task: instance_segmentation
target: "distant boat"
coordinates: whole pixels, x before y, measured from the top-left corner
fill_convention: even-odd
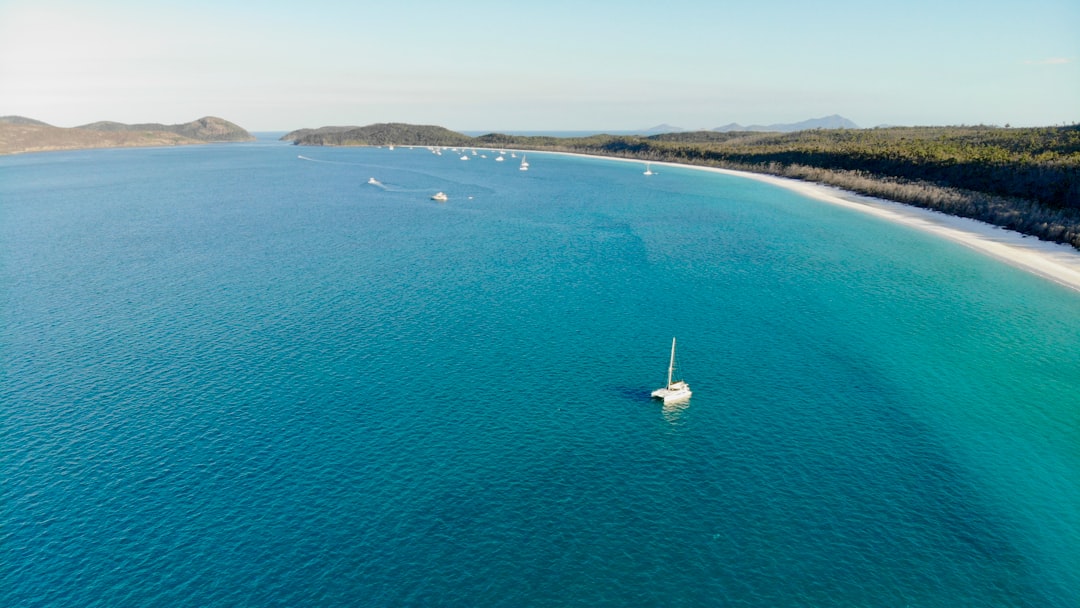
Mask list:
[[[445,202],[448,200],[448,196],[443,192],[440,191],[433,195],[430,199],[440,202]]]
[[[666,386],[655,390],[651,394],[652,398],[661,399],[664,404],[679,402],[689,399],[692,394],[690,389],[687,383],[681,380],[673,381],[673,375],[675,368],[675,354],[676,340],[673,338]]]
[[[465,161],[469,160],[469,156],[467,154],[463,154],[460,158],[460,160]]]
[[[367,183],[369,184],[376,185],[378,185],[379,184],[378,179],[377,181],[374,177],[370,177]]]
[[[650,163],[646,163],[646,169],[643,174],[647,176],[650,176],[655,174],[651,171]]]
[[[393,144],[389,144],[388,147],[389,150],[393,150],[395,149]]]
[[[496,163],[497,162],[504,162],[505,158],[501,155],[495,158]]]
[[[519,168],[520,171],[527,171],[529,167],[529,163],[527,162],[525,154],[524,156],[523,154],[522,159]]]

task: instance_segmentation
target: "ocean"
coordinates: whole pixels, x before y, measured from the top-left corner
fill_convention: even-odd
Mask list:
[[[528,152],[529,171],[519,171],[519,158],[438,156],[423,148],[308,148],[266,140],[247,144],[60,152],[0,157],[0,606],[987,606],[1076,607],[1080,596],[1080,294],[927,234],[742,177],[664,166],[648,177],[640,164]],[[648,396],[665,382],[672,337],[692,400],[666,407]]]

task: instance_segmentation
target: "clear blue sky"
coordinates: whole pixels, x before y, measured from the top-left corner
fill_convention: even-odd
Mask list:
[[[18,114],[66,127],[98,120],[177,123],[215,114],[255,131],[394,121],[441,125],[458,130],[611,130],[647,128],[662,122],[686,128],[713,128],[727,123],[766,124],[840,114],[866,127],[882,124],[977,124],[1048,125],[1080,122],[1080,0],[909,0],[888,4],[839,0],[667,1],[513,0],[208,1],[158,2],[151,0],[0,0],[0,115]]]

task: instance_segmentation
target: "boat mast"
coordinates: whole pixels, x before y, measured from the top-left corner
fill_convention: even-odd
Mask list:
[[[675,351],[675,338],[673,337],[671,356],[669,364],[669,368],[667,382],[667,386],[669,390],[672,382],[672,377],[674,365]]]

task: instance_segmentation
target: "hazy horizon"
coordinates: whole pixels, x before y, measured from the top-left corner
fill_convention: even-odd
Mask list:
[[[539,129],[517,128],[460,129],[426,122],[403,123],[403,121],[389,120],[380,123],[395,123],[436,126],[474,137],[493,133],[508,135],[567,135],[604,134],[615,135],[707,131],[714,131],[728,125],[717,125],[713,127],[688,127],[666,123],[636,128],[615,128]],[[5,114],[0,117],[19,117],[37,120],[56,127],[75,128],[98,122],[115,122],[125,124],[163,124],[167,125],[184,124],[208,117],[215,117],[230,121],[253,134],[283,134],[302,129],[315,129],[325,127],[364,127],[379,123],[361,123],[309,124],[292,126],[285,128],[249,128],[245,125],[226,116],[207,114],[173,122],[154,120],[129,121],[105,119],[79,124],[62,125],[53,123],[36,116]],[[1073,126],[1080,124],[1080,120],[1066,123],[1039,125],[1003,125],[980,123],[928,124],[918,124],[856,125],[860,129],[918,127],[987,127],[1008,128]],[[768,123],[767,125],[749,124],[739,126],[756,128],[773,125],[785,125],[790,123]],[[658,129],[662,126],[672,127],[669,130]],[[806,120],[811,120],[824,117],[814,117]]]
[[[1021,6],[1006,2],[917,2],[893,6],[869,6],[844,0],[809,5],[785,0],[740,5],[678,0],[659,6],[603,0],[582,5],[561,0],[528,4],[473,2],[466,6],[413,0],[371,7],[319,0],[299,5],[196,1],[179,5],[110,0],[88,5],[70,0],[0,0],[0,115],[22,115],[67,128],[96,121],[184,123],[206,115],[220,116],[253,131],[284,131],[305,127],[399,122],[440,125],[457,131],[633,131],[665,123],[685,129],[711,129],[733,122],[741,125],[791,123],[838,113],[865,128],[881,125],[970,125],[1053,126],[1080,121],[1080,5],[1066,0],[1035,0]]]

